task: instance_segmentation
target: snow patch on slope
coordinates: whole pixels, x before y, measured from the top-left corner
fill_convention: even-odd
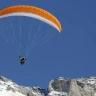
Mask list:
[[[91,85],[95,84],[96,86],[96,77],[90,77],[86,78],[79,78],[76,80],[84,84],[91,84]]]
[[[3,89],[2,92],[0,89],[0,96],[26,96],[22,94],[23,93],[9,91]]]
[[[47,95],[50,96],[66,96],[68,94],[64,92],[52,91]]]

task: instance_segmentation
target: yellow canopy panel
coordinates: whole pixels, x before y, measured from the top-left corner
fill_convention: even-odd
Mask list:
[[[60,33],[62,30],[62,28],[60,23],[55,16],[54,16],[50,13],[40,8],[32,6],[24,5],[16,5],[14,6],[10,6],[0,10],[0,18],[2,18],[10,16],[25,16],[32,17],[36,19],[38,19],[52,26],[58,30]]]

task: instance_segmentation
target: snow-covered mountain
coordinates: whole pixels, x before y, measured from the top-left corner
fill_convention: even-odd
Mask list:
[[[6,78],[2,76],[0,76],[0,96],[96,96],[96,77],[80,78],[75,79],[71,79],[67,78],[59,77],[54,80],[52,80],[50,81],[47,89],[43,89],[39,87],[31,87],[21,86],[17,84],[11,80]]]
[[[30,87],[20,86],[12,81],[13,80],[10,80],[2,76],[0,76],[0,96],[45,96],[46,94],[46,90],[42,89],[39,87]]]

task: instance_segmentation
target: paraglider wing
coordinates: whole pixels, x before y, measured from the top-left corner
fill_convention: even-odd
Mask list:
[[[26,16],[41,20],[42,21],[50,25],[55,28],[60,32],[62,31],[62,28],[60,23],[55,16],[54,16],[48,12],[40,8],[32,6],[24,5],[16,5],[14,6],[10,6],[5,8],[1,10],[0,11],[0,18],[2,18],[10,16]]]

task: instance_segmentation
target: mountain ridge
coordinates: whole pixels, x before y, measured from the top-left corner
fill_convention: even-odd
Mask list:
[[[38,86],[34,87],[36,86],[30,87],[30,86],[28,87],[20,85],[17,84],[10,79],[5,78],[4,76],[0,76],[0,96],[96,96],[96,78],[95,76],[91,76],[86,78],[79,78],[73,79],[75,78],[71,79],[73,78],[70,79],[70,78],[59,77],[50,81],[47,89],[43,89]]]

